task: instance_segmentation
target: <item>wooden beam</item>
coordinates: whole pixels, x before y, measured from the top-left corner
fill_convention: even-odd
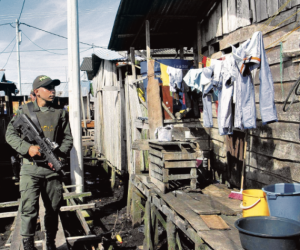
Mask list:
[[[60,209],[60,211],[74,211],[80,209],[90,209],[95,208],[96,203],[95,205],[95,203],[89,203],[87,204],[74,205],[70,206],[62,206]]]
[[[201,33],[201,26],[200,22],[197,22],[197,43],[198,59],[198,68],[202,68],[202,64],[201,61],[202,63],[201,57],[202,59],[202,48]]]
[[[4,213],[0,213],[0,218],[3,218],[16,217],[18,212],[6,212]]]
[[[151,57],[150,50],[150,25],[149,20],[146,20],[145,23],[145,28],[146,40],[146,44],[147,58],[148,70],[149,68],[149,61]],[[148,73],[149,75],[149,72]]]
[[[63,194],[63,196],[64,200],[78,198],[86,197],[91,196],[91,192],[78,193],[74,192],[69,192],[69,191]],[[66,188],[65,190],[67,190]]]
[[[135,51],[134,47],[130,47],[130,57],[132,69],[132,74],[134,79],[136,79],[136,75],[135,60]]]
[[[0,208],[8,207],[17,206],[19,205],[19,201],[11,201],[13,202],[8,202],[0,203]]]
[[[167,234],[168,246],[168,250],[171,250],[176,249],[176,235],[175,237],[176,229],[175,225],[168,217],[167,222],[166,228]]]

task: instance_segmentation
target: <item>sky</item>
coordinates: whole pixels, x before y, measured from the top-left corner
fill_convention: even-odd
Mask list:
[[[39,75],[46,75],[54,79],[59,79],[67,82],[68,60],[67,40],[21,24],[20,29],[22,32],[22,41],[20,45],[21,79],[21,83],[31,83]],[[120,0],[78,0],[79,22],[79,38],[80,42],[107,47],[108,45],[115,17],[119,6]],[[17,65],[16,40],[15,41],[16,34],[15,23],[20,14],[24,0],[0,0],[0,65],[0,69],[5,69],[6,79],[18,83]],[[20,20],[20,23],[24,23],[54,33],[67,37],[67,0],[26,0]],[[90,45],[80,44],[80,65],[84,57],[90,57],[93,52],[93,48]],[[11,25],[1,25],[6,23],[11,23]],[[81,72],[83,80],[85,75]],[[94,47],[94,52],[98,49]],[[33,51],[31,50],[42,50],[42,51]],[[46,49],[47,51],[41,49]]]

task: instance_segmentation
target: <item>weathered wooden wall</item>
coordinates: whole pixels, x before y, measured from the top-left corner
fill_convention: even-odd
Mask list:
[[[95,106],[95,144],[98,152],[106,158],[109,163],[119,170],[125,170],[126,166],[125,155],[126,155],[125,144],[125,121],[124,116],[122,113],[122,107],[125,105],[123,95],[124,97],[124,87],[117,79],[117,72],[115,64],[109,61],[103,60],[97,74],[93,80],[93,85],[95,92],[96,101]]]
[[[202,45],[206,56],[217,58],[231,51],[227,50],[231,44],[237,45],[250,38],[255,31],[263,31],[265,48],[268,48],[267,55],[274,82],[275,100],[279,122],[264,126],[262,124],[259,109],[259,71],[257,71],[254,79],[257,111],[257,129],[250,131],[248,139],[248,145],[246,159],[246,188],[260,188],[268,184],[282,182],[300,182],[300,172],[299,168],[300,158],[299,154],[300,144],[298,132],[299,126],[300,103],[295,103],[289,112],[283,112],[283,103],[291,87],[299,76],[299,63],[298,58],[283,57],[283,92],[282,94],[280,68],[280,47],[278,43],[268,46],[300,25],[299,13],[295,13],[300,10],[300,0],[292,0],[287,5],[272,21],[268,27],[264,26],[265,21],[275,13],[287,0],[252,0],[248,1],[240,0],[222,0],[214,9],[202,25]],[[225,137],[218,134],[216,110],[216,103],[213,103],[213,112],[214,126],[210,130],[213,167],[215,171],[215,175],[224,182],[228,181],[236,186],[240,185],[240,169],[232,169],[228,164]],[[300,33],[297,29],[283,41],[284,52],[292,50],[299,49]]]

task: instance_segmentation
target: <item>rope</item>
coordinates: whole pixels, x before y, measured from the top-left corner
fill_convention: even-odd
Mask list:
[[[283,44],[284,43],[280,42],[280,69],[281,83],[282,97],[284,101],[284,95],[283,80]]]

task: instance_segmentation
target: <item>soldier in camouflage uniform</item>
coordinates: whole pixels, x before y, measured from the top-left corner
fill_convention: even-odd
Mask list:
[[[20,186],[21,200],[19,210],[21,213],[21,234],[23,237],[24,250],[34,250],[34,237],[39,208],[39,199],[40,193],[43,200],[45,208],[45,221],[47,250],[52,250],[56,249],[55,242],[56,235],[58,228],[58,213],[61,205],[62,195],[62,186],[60,176],[57,172],[54,172],[52,164],[47,162],[36,162],[33,157],[41,155],[39,146],[30,144],[22,135],[20,132],[15,130],[12,123],[15,119],[15,116],[8,125],[6,135],[6,140],[19,154],[23,161],[20,174]],[[60,80],[53,80],[46,76],[42,75],[37,77],[33,83],[33,90],[37,98],[34,103],[33,111],[36,115],[45,137],[49,138],[51,141],[55,141],[60,146],[55,151],[61,160],[67,157],[72,147],[73,143],[68,116],[68,112],[51,106],[55,97],[55,86],[60,84]],[[25,114],[30,117],[28,106],[26,104],[20,107],[16,115]]]

